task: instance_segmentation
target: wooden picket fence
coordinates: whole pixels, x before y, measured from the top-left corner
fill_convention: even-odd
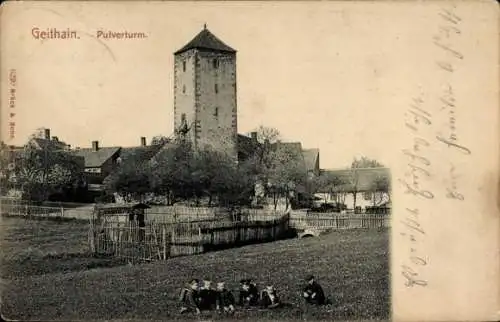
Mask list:
[[[139,227],[135,222],[115,223],[108,223],[103,226],[91,225],[89,231],[89,246],[92,252],[98,254],[104,254],[127,259],[133,261],[165,260],[172,257],[197,254],[213,250],[247,244],[277,240],[282,238],[289,232],[289,215],[285,215],[280,218],[258,221],[222,221],[208,220],[173,223],[157,222],[146,222],[145,227]]]
[[[88,246],[94,254],[104,254],[128,259],[132,261],[153,260],[164,260],[171,257],[197,254],[217,249],[276,240],[286,237],[290,233],[312,229],[320,231],[351,229],[382,229],[390,226],[390,216],[385,214],[360,214],[314,213],[304,210],[292,210],[286,214],[271,210],[255,209],[241,209],[232,214],[206,209],[184,209],[171,213],[153,213],[147,208],[144,227],[139,227],[137,222],[127,220],[130,207],[117,205],[106,208],[106,216],[96,216],[95,207],[82,207],[68,208],[52,206],[42,206],[19,202],[1,202],[2,215],[18,216],[28,219],[84,219],[89,225]]]
[[[65,214],[63,208],[53,207],[47,207],[24,205],[11,205],[2,207],[2,212],[4,215],[17,216],[29,218],[36,219],[36,217],[43,218],[50,218],[61,217]]]
[[[378,229],[390,227],[390,216],[383,214],[355,214],[325,213],[308,213],[292,212],[290,222],[290,227],[301,230],[307,229],[328,230],[351,229]]]
[[[93,210],[92,205],[79,206],[77,207],[78,204],[71,204],[67,207],[66,204],[57,205],[57,203],[43,203],[42,205],[38,205],[32,202],[21,200],[16,200],[12,201],[7,199],[0,199],[0,211],[3,216],[21,217],[27,219],[60,219],[71,220],[75,219],[84,220],[89,220],[92,216]]]

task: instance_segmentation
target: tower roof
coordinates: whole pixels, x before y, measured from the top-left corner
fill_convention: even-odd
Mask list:
[[[188,43],[183,47],[174,53],[176,55],[184,52],[191,49],[201,49],[217,51],[224,52],[234,53],[237,51],[227,45],[219,39],[207,29],[205,25],[203,30],[199,33]]]

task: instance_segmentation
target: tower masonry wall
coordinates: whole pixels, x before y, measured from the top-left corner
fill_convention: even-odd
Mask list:
[[[182,116],[184,115],[186,119],[186,123],[190,126],[196,124],[195,95],[195,88],[196,56],[194,51],[188,51],[175,56],[174,61],[174,128],[177,129],[181,126]],[[190,139],[194,141],[194,132],[190,130]]]
[[[236,55],[232,54],[200,51],[197,55],[196,73],[197,77],[196,82],[196,99],[195,97],[197,116],[196,137],[197,145],[200,147],[207,145],[235,156],[236,152],[237,126],[236,60]]]

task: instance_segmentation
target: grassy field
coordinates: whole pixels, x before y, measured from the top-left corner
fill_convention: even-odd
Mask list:
[[[123,262],[104,258],[93,258],[89,256],[87,239],[88,227],[87,223],[75,220],[59,222],[50,220],[30,220],[13,217],[1,217],[1,239],[0,243],[1,261],[0,278],[13,278],[59,272],[81,270],[96,267],[114,266]]]
[[[131,319],[180,320],[198,319],[191,315],[180,315],[177,300],[179,289],[190,277],[209,278],[215,281],[224,280],[230,288],[236,289],[238,280],[247,277],[252,278],[260,284],[274,283],[287,307],[273,311],[255,310],[237,311],[233,319],[254,320],[334,320],[389,319],[389,275],[388,232],[359,230],[336,232],[318,238],[294,239],[237,248],[187,257],[174,258],[167,261],[136,265],[119,265],[116,261],[86,257],[86,226],[77,222],[63,223],[18,221],[7,226],[5,217],[2,221],[2,306],[3,318],[24,320]],[[300,299],[300,289],[307,274],[315,274],[334,304],[328,307],[314,308],[305,307]],[[210,312],[203,315],[202,319],[220,320],[224,318]]]

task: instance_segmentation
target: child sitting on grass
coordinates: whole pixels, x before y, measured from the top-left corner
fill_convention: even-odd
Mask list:
[[[191,311],[195,311],[198,315],[200,312],[200,306],[199,281],[196,279],[192,279],[188,285],[181,290],[179,301],[183,304],[180,313],[180,314]]]
[[[259,302],[259,295],[257,285],[253,283],[251,279],[244,279],[240,281],[239,299],[238,304],[241,306],[257,306]]]
[[[314,305],[323,305],[327,304],[327,303],[324,292],[322,288],[315,280],[314,276],[311,275],[306,278],[307,284],[304,288],[303,293],[303,298],[305,299],[306,303]]]
[[[261,305],[265,308],[274,308],[278,307],[282,304],[281,303],[276,291],[272,285],[268,285],[262,292],[261,297]]]
[[[212,287],[212,282],[208,279],[204,279],[203,284],[199,292],[200,300],[200,310],[205,311],[203,310],[209,311],[214,309],[216,305],[216,292]]]
[[[231,314],[234,313],[234,308],[235,300],[233,295],[230,291],[225,288],[225,284],[224,282],[220,282],[218,283],[217,284],[217,290],[216,288],[217,296],[217,302],[216,307],[218,311],[222,313],[222,312]]]

